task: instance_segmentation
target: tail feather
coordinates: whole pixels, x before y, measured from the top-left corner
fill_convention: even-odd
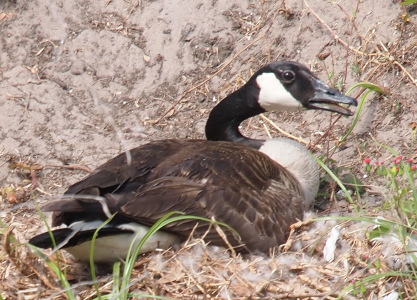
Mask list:
[[[70,228],[64,228],[62,229],[57,229],[52,231],[53,237],[54,237],[55,245],[59,245],[64,242],[68,239],[65,244],[63,244],[61,248],[73,247],[87,241],[91,241],[96,230],[97,229],[83,230],[79,231],[74,234],[74,230]],[[37,247],[46,249],[50,248],[54,248],[54,244],[49,232],[46,232],[33,237],[29,241],[29,243]],[[114,235],[122,233],[132,233],[132,231],[126,230],[120,228],[114,227],[107,227],[100,230],[97,237],[101,237]],[[72,235],[73,235],[69,240],[68,237]]]

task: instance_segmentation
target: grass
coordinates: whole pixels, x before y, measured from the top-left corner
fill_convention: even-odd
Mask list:
[[[114,215],[103,223],[94,233],[90,250],[90,260],[89,264],[90,268],[92,285],[95,290],[95,295],[93,299],[119,299],[144,298],[167,299],[169,298],[143,293],[139,293],[131,292],[131,287],[135,284],[137,280],[132,280],[132,275],[139,255],[143,246],[150,237],[167,225],[173,222],[179,222],[190,219],[202,222],[208,222],[216,226],[223,226],[237,234],[231,227],[224,223],[197,216],[184,215],[183,213],[174,211],[169,213],[156,222],[148,231],[144,237],[140,241],[136,248],[134,246],[138,238],[135,238],[130,246],[127,257],[124,262],[119,261],[113,264],[112,285],[112,289],[110,293],[103,293],[100,289],[99,282],[96,272],[96,268],[94,260],[94,250],[95,244],[99,231],[110,222]],[[38,256],[44,260],[57,276],[62,286],[62,293],[66,293],[66,298],[72,300],[77,298],[77,293],[68,280],[63,266],[58,255],[55,261],[51,259],[36,247],[29,245]],[[51,229],[47,226],[54,244],[56,246]],[[43,215],[41,216],[47,225],[47,223]]]
[[[37,255],[43,259],[57,276],[68,299],[72,300],[76,300],[76,294],[71,285],[65,273],[65,268],[63,268],[61,260],[59,255],[56,256],[56,261],[52,260],[46,255],[36,247],[29,244],[29,246]],[[45,216],[40,208],[38,206],[38,211],[43,221],[47,228],[53,243],[55,249],[57,246],[52,231],[47,221]]]
[[[417,0],[407,0],[405,1],[404,1],[400,4],[405,5],[411,5],[417,3]]]
[[[167,225],[174,222],[179,222],[185,220],[190,219],[203,222],[207,222],[212,223],[216,225],[224,226],[233,231],[237,234],[231,227],[224,223],[210,220],[210,219],[194,216],[185,215],[180,212],[175,211],[169,213],[156,222],[149,230],[146,234],[141,240],[137,247],[133,249],[133,243],[132,243],[127,256],[125,264],[123,270],[123,274],[121,280],[120,288],[116,287],[115,294],[110,298],[119,299],[127,299],[131,297],[136,297],[140,295],[133,295],[129,293],[129,288],[131,285],[131,279],[134,267],[140,252],[143,246],[150,237]],[[114,273],[112,274],[119,280],[119,275]],[[91,256],[90,265],[93,261],[93,257]],[[141,295],[141,297],[146,297],[148,296]],[[115,269],[118,270],[119,266]]]

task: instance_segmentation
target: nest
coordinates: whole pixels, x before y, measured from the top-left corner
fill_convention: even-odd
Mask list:
[[[405,250],[399,243],[392,243],[392,239],[381,239],[375,242],[370,243],[367,233],[374,225],[364,222],[325,220],[313,221],[309,215],[305,221],[294,224],[293,231],[287,244],[279,251],[265,255],[261,254],[239,255],[226,248],[208,245],[201,239],[192,239],[177,249],[162,250],[139,256],[132,274],[129,291],[138,296],[195,299],[337,299],[341,296],[345,299],[356,299],[360,296],[367,299],[379,299],[394,293],[401,294],[404,299],[414,299],[415,285],[409,274],[410,267]],[[8,257],[3,257],[0,266],[0,286],[3,299],[46,299],[66,299],[65,291],[57,275],[47,263],[26,244],[19,242],[19,232],[13,238],[11,227],[4,235],[3,248]],[[93,299],[99,295],[111,295],[116,280],[109,269],[104,271],[105,275],[98,276],[96,282],[98,289],[93,285],[90,272],[86,265],[75,263],[65,251],[49,255],[49,259],[55,261],[59,260],[59,266],[71,284],[71,288],[82,299]],[[333,228],[338,228],[339,237],[335,242],[335,247],[332,260],[323,258],[323,251]]]

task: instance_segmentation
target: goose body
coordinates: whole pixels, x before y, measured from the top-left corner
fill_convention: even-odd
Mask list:
[[[281,110],[322,109],[350,115],[351,111],[337,104],[349,104],[356,105],[356,101],[334,90],[319,80],[303,65],[293,62],[276,62],[261,68],[244,86],[227,97],[212,110],[206,126],[207,140],[164,140],[152,142],[123,153],[106,162],[85,178],[69,188],[62,199],[46,204],[43,211],[53,211],[52,226],[67,226],[53,231],[55,241],[59,248],[64,248],[80,260],[88,260],[91,239],[96,229],[106,220],[109,213],[116,216],[99,232],[95,247],[95,262],[110,262],[125,258],[131,242],[138,243],[149,227],[169,212],[180,211],[186,214],[216,219],[227,224],[237,232],[239,237],[229,230],[225,230],[226,237],[231,245],[243,252],[261,251],[266,253],[272,248],[285,242],[289,231],[289,226],[302,216],[304,210],[308,208],[317,193],[319,176],[316,163],[307,150],[297,142],[287,139],[255,140],[242,136],[238,129],[239,124],[244,120],[265,111]],[[191,232],[216,245],[225,245],[224,241],[213,228],[207,234],[209,223],[189,219],[169,224],[142,247],[142,253],[159,248],[164,248],[188,238]],[[44,248],[53,248],[53,243],[48,232],[32,237],[29,243]]]

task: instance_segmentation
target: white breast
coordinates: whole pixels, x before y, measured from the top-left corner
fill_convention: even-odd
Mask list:
[[[318,167],[316,162],[310,153],[306,148],[296,141],[284,138],[278,138],[276,139],[267,140],[259,150],[264,153],[292,173],[302,186],[307,204],[311,205],[315,198],[319,187],[319,174]]]

